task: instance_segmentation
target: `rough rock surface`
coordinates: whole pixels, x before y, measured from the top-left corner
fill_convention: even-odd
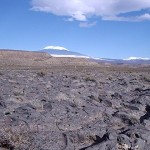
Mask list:
[[[63,69],[61,68],[62,67],[44,70],[1,70],[0,75],[0,149],[21,150],[150,150],[150,76],[149,72],[122,71],[118,70],[114,71],[102,70],[98,67]]]

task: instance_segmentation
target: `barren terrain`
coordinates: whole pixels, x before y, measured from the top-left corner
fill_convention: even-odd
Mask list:
[[[45,53],[22,52],[18,51],[14,52],[8,51],[0,51],[0,137],[0,150],[86,150],[149,150],[150,144],[150,67],[144,67],[121,66],[98,64],[86,59],[64,58],[54,58]]]

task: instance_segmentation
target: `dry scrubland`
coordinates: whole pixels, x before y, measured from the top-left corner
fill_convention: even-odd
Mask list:
[[[0,51],[0,137],[0,150],[86,150],[149,150],[150,144],[150,68],[137,68],[129,66],[119,66],[99,64],[86,59],[64,58],[53,58],[49,55],[45,53],[22,52],[18,51]]]
[[[72,58],[55,58],[50,56],[49,54],[40,52],[31,52],[25,51],[27,52],[17,51],[12,51],[0,50],[0,68],[2,68],[7,69],[5,68],[12,69],[34,69],[49,68],[54,67],[55,69],[55,66],[60,66],[60,68],[67,66],[73,66],[71,65],[78,66],[87,66],[96,65],[96,63],[86,59],[78,58],[80,59]]]

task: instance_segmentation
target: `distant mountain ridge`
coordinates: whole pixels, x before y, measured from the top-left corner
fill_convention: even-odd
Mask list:
[[[92,59],[95,61],[99,63],[101,62],[104,63],[116,64],[121,65],[121,64],[136,65],[141,65],[148,64],[149,66],[150,62],[150,59],[146,58],[147,59],[143,58],[143,59],[139,57],[140,58],[136,57],[138,58],[134,57],[129,57],[132,59],[115,59],[104,58],[100,58]],[[135,58],[133,59],[131,58]]]
[[[11,55],[10,60],[13,57],[22,57],[24,59],[31,57],[40,57],[41,60],[41,56],[44,57],[50,55],[53,57],[76,58],[83,58],[88,59],[94,62],[99,63],[104,63],[118,65],[150,65],[150,58],[134,57],[130,57],[126,59],[119,59],[101,58],[93,58],[89,56],[76,52],[70,51],[67,49],[63,47],[57,46],[48,46],[40,50],[35,51],[27,50],[18,50],[4,49],[0,49],[0,54],[6,55],[9,54]],[[21,53],[24,52],[26,53]],[[43,52],[43,56],[42,55]],[[6,52],[8,53],[5,53]]]
[[[68,57],[83,58],[91,58],[89,56],[76,52],[70,51],[67,49],[63,47],[55,46],[56,47],[52,46],[48,46],[43,49],[39,51],[41,52],[44,52],[50,54],[51,56],[58,57]]]
[[[150,60],[150,58],[146,58],[138,57],[130,57],[126,59],[123,60]]]

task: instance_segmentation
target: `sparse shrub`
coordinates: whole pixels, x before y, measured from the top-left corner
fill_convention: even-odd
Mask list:
[[[0,134],[0,150],[2,148],[12,150],[14,149],[14,145],[13,147],[12,145],[8,139],[1,133]]]
[[[2,71],[1,73],[0,71],[0,75],[3,75]]]
[[[111,82],[112,78],[113,77],[108,77],[108,81],[109,79]]]
[[[146,82],[150,82],[150,79],[146,77],[143,77],[143,80]]]
[[[19,88],[21,89],[17,88],[19,89],[14,89],[13,95],[14,94],[16,96],[23,96],[24,94],[24,89]]]
[[[86,82],[91,81],[92,82],[96,82],[96,80],[95,79],[88,76],[88,77],[85,78],[85,80]]]
[[[91,98],[89,99],[95,99],[94,95],[91,95],[87,97]]]
[[[43,70],[39,72],[38,71],[37,76],[41,77],[45,77],[43,76],[47,75],[47,71],[45,70]]]
[[[102,101],[100,98],[93,95],[89,95],[91,96],[88,96],[88,98],[95,101],[101,103],[99,102],[103,102]]]
[[[130,119],[132,125],[139,123],[139,121],[137,117],[136,116],[132,116]]]
[[[21,125],[22,126],[17,127],[16,129],[12,127],[3,127],[3,129],[1,130],[3,134],[4,135],[6,136],[2,139],[1,137],[0,143],[0,147],[10,149],[8,150],[24,149],[30,149],[30,147],[34,145],[33,142],[33,136],[32,138],[33,133],[26,127]]]
[[[72,79],[75,80],[77,79],[77,76],[72,76]]]
[[[41,58],[37,59],[39,58],[33,60],[37,62],[40,61],[44,61],[44,59],[39,59]]]

